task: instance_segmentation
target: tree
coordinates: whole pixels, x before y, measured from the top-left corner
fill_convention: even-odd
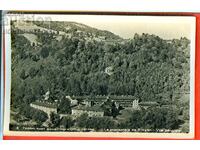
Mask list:
[[[38,62],[36,61],[40,60],[39,56],[37,55],[33,55],[32,58],[33,61]]]
[[[103,130],[109,129],[108,130],[116,127],[114,126],[115,124],[112,118],[108,117],[103,117],[99,118],[100,122],[99,120],[100,126]]]
[[[180,123],[179,119],[178,118],[178,110],[176,108],[170,107],[172,108],[168,108],[167,111],[166,109],[167,113],[165,116],[166,117],[165,128],[169,129],[173,129],[171,130],[176,129],[179,127]]]
[[[111,108],[111,113],[114,119],[115,117],[116,119],[116,117],[119,113],[119,111],[116,106],[114,102],[113,101]]]
[[[92,128],[96,130],[100,129],[99,128],[98,119],[97,117],[91,117],[87,119],[86,128]]]
[[[64,97],[61,99],[61,101],[58,108],[60,114],[61,113],[65,113],[70,114],[71,112],[71,103],[69,99]]]
[[[60,122],[60,116],[59,115],[52,112],[50,115],[50,121],[53,126],[51,126],[55,128],[59,126]]]
[[[161,112],[163,111],[159,108],[151,108],[147,110],[142,118],[142,120],[145,124],[144,123],[144,128],[151,129],[153,130],[165,128],[165,118],[164,113]]]
[[[24,80],[24,79],[28,78],[27,77],[24,69],[22,69],[20,76],[20,78]]]
[[[36,75],[38,71],[33,67],[31,67],[29,71],[29,76],[32,78],[34,78]]]
[[[72,118],[70,117],[72,116],[66,116],[68,117],[63,117],[60,124],[64,126],[65,128],[66,129],[67,129],[73,126],[74,122]]]
[[[46,113],[40,110],[36,109],[33,108],[26,104],[22,104],[20,108],[20,114],[24,115],[25,117],[29,119],[33,119],[35,121],[40,125],[48,119],[48,117]]]
[[[154,129],[169,129],[171,130],[179,128],[180,122],[178,118],[178,110],[177,112],[176,108],[168,107],[155,107],[147,110],[142,118],[142,122],[143,121],[145,125],[144,128],[156,130]]]
[[[39,125],[46,121],[48,118],[47,114],[45,112],[38,110],[35,109],[33,113],[33,117],[32,115],[33,120],[35,120]]]
[[[78,127],[82,128],[86,128],[87,127],[88,119],[88,114],[86,113],[81,114],[76,120],[77,124]]]
[[[142,128],[144,121],[143,123],[142,117],[143,113],[142,115],[142,111],[136,110],[137,111],[133,111],[131,115],[131,117],[128,123],[129,128],[131,129],[135,129]]]
[[[47,58],[49,55],[49,51],[47,47],[46,47],[42,48],[42,49],[40,53],[43,58]]]
[[[19,113],[23,115],[27,118],[32,119],[32,109],[29,105],[25,104],[21,104],[20,108],[19,106],[20,112]]]
[[[88,118],[86,122],[86,126],[85,127],[87,128],[91,128],[96,130],[97,131],[101,129],[104,130],[114,128],[115,123],[114,122],[112,119],[112,118],[106,116],[104,117],[97,117],[96,116]]]

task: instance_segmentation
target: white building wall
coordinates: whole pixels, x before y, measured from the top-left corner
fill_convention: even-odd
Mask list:
[[[76,116],[77,117],[83,114],[83,113],[87,113],[89,117],[95,117],[93,116],[98,117],[103,117],[104,116],[104,112],[94,111],[80,110],[72,109],[72,115]]]
[[[46,107],[33,104],[30,104],[30,106],[34,108],[45,112],[45,114],[46,112],[49,117],[51,113],[57,113],[57,109],[55,108],[50,108]]]

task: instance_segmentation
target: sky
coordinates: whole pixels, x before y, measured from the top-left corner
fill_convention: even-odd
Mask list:
[[[172,39],[177,38],[186,37],[189,39],[191,39],[193,28],[195,27],[195,18],[193,17],[189,17],[161,16],[128,16],[106,15],[39,15],[31,16],[25,15],[27,16],[23,16],[24,18],[28,17],[33,19],[34,20],[42,20],[63,21],[72,21],[80,23],[85,24],[92,27],[103,30],[107,30],[112,32],[126,39],[131,38],[133,38],[135,33],[141,34],[144,33],[154,34],[159,36],[165,39]]]

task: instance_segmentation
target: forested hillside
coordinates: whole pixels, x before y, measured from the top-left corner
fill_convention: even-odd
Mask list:
[[[179,93],[189,93],[189,71],[190,41],[186,38],[165,40],[155,35],[144,34],[140,35],[136,34],[130,39],[124,39],[108,31],[98,30],[85,25],[73,22],[25,22],[20,25],[16,22],[12,22],[12,30],[11,34],[12,38],[12,81],[11,94],[12,106],[16,107],[22,103],[27,104],[39,99],[49,90],[50,92],[50,100],[59,100],[66,95],[74,95],[78,96],[85,95],[132,95],[136,96],[142,101],[156,101],[160,103],[178,103],[182,100]]]

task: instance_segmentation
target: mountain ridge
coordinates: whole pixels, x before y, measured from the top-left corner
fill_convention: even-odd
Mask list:
[[[28,32],[35,32],[40,30],[44,32],[55,33],[59,32],[57,33],[60,35],[65,35],[75,32],[80,35],[81,34],[86,37],[98,38],[99,36],[102,40],[109,39],[114,39],[119,40],[123,39],[119,36],[111,32],[106,30],[102,30],[95,28],[89,26],[81,23],[76,22],[72,22],[52,21],[47,21],[43,22],[37,21],[22,21],[18,23],[16,22],[14,22],[15,28],[21,30],[23,33],[23,31]]]

